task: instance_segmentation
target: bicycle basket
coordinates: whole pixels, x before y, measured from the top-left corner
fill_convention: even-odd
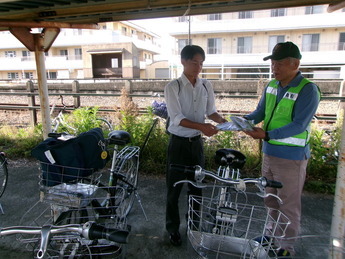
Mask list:
[[[75,138],[64,141],[53,138],[48,138],[35,147],[31,152],[32,156],[41,161],[41,168],[44,182],[42,182],[48,186],[52,186],[64,182],[68,183],[90,175],[99,169],[102,169],[106,164],[109,158],[106,151],[104,150],[105,142],[101,128],[96,128],[86,132],[82,133]]]
[[[268,258],[270,250],[274,245],[272,241],[265,244],[259,242],[254,239],[260,236],[264,236],[268,224],[272,224],[271,236],[276,237],[284,236],[286,228],[290,223],[287,217],[278,211],[273,211],[278,214],[277,219],[270,216],[273,210],[268,210],[262,206],[238,203],[230,203],[219,206],[219,199],[216,199],[204,197],[190,196],[189,202],[188,223],[188,228],[187,235],[190,242],[195,251],[201,256],[209,258]]]

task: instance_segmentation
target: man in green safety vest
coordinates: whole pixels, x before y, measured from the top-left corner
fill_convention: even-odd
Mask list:
[[[284,256],[294,255],[294,237],[299,236],[301,215],[301,197],[306,175],[306,169],[310,153],[309,141],[310,135],[310,125],[314,115],[317,110],[320,99],[320,91],[317,85],[302,76],[299,67],[302,56],[297,46],[291,42],[285,42],[276,44],[271,54],[263,59],[265,60],[271,59],[271,66],[274,79],[265,88],[256,110],[249,114],[244,116],[247,120],[252,120],[255,125],[263,121],[263,128],[255,127],[253,131],[244,132],[255,139],[263,139],[263,150],[262,175],[273,180],[280,181],[284,187],[280,189],[266,188],[267,193],[277,194],[282,200],[282,204],[272,196],[265,197],[265,206],[279,210],[285,214],[291,222],[286,229],[284,238],[274,238],[273,242],[277,247],[277,256]],[[269,241],[273,236],[284,235],[272,229],[271,223],[266,226],[266,236],[259,238],[258,242]],[[276,216],[272,213],[274,221]]]

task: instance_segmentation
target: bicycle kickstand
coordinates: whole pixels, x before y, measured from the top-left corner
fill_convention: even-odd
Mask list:
[[[148,221],[148,219],[142,204],[141,199],[139,195],[138,191],[135,191],[135,195],[140,206],[143,213],[145,217],[146,221]]]

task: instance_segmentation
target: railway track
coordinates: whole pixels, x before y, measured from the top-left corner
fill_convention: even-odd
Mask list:
[[[18,104],[12,104],[0,103],[0,114],[6,114],[5,119],[4,116],[0,116],[0,125],[3,124],[17,126],[25,126],[30,124],[30,120],[28,111],[34,109],[38,110],[39,112],[40,106],[30,107],[25,104],[16,103]],[[315,122],[316,120],[320,123],[327,124],[331,124],[335,123],[337,118],[336,114],[324,113],[318,113],[315,117]],[[218,112],[223,115],[235,115],[239,116],[250,113],[252,111],[244,110],[235,110],[219,109]],[[109,113],[114,113],[122,108],[116,107],[103,106],[99,108],[100,112],[104,114]],[[139,107],[139,113],[143,114],[147,112],[147,107]],[[76,109],[72,106],[67,106],[66,112],[70,112]],[[58,105],[55,107],[56,111],[57,111],[63,107]],[[28,116],[27,120],[24,119]]]

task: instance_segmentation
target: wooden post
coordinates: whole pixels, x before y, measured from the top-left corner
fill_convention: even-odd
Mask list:
[[[72,82],[72,93],[76,94],[79,93],[80,89],[80,85],[79,81],[76,80]],[[78,95],[74,95],[74,108],[76,108],[80,107],[80,96]]]
[[[28,106],[34,107],[35,105],[35,96],[33,95],[34,91],[34,85],[32,81],[31,80],[26,83],[28,93],[32,93],[28,95]],[[37,126],[37,117],[36,108],[32,108],[34,109],[29,109],[30,117],[30,124],[33,128],[36,124]]]

